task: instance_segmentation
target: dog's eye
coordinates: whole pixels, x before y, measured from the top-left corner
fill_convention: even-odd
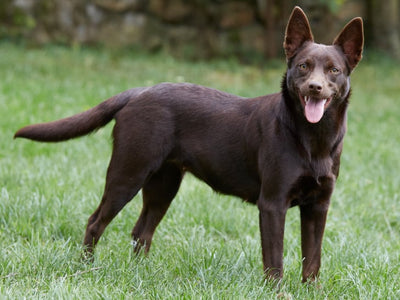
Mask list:
[[[299,69],[302,70],[307,70],[308,66],[306,63],[302,63],[298,65]]]
[[[334,74],[338,74],[340,71],[338,68],[334,67],[333,66],[330,70],[330,73]]]

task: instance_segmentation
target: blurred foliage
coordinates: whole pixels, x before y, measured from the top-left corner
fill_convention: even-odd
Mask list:
[[[317,0],[316,3],[320,3],[327,6],[330,10],[331,12],[336,13],[339,11],[340,7],[344,4],[346,0]]]
[[[136,1],[88,0],[0,0],[0,39],[27,41],[34,44],[61,43],[68,45],[79,43],[86,45],[138,46],[149,51],[156,49],[165,49],[177,57],[202,58],[229,55],[244,57],[253,61],[253,54],[269,58],[277,58],[281,53],[281,38],[285,23],[294,5],[298,5],[304,8],[308,15],[316,20],[315,36],[318,28],[325,28],[327,24],[338,24],[345,21],[335,22],[342,16],[355,15],[362,14],[364,18],[366,45],[386,52],[395,57],[400,58],[400,0],[379,1],[375,0],[296,0],[292,1],[264,0],[232,0],[232,3],[245,4],[250,7],[252,23],[241,26],[240,21],[244,12],[231,11],[239,21],[229,28],[220,28],[221,10],[231,17],[224,7],[231,2],[227,0],[139,0],[135,2],[146,3],[141,11],[110,11],[97,4],[101,2],[112,4]],[[155,3],[157,7],[170,6],[168,11],[175,11],[176,6],[184,10],[189,6],[191,11],[184,21],[171,20],[163,23],[163,18],[154,14],[149,8]],[[138,39],[134,40],[133,32],[142,30],[141,25],[134,27],[141,22],[145,23],[146,30],[136,33],[151,37],[151,43]],[[240,29],[253,26],[261,32],[256,38],[243,38],[249,36],[248,32]],[[195,29],[176,32],[169,37],[172,28]],[[195,31],[194,37],[188,37],[189,33]],[[125,36],[125,45],[119,43],[123,38]],[[175,42],[176,36],[183,39]],[[332,19],[326,18],[325,14],[329,14]],[[113,34],[115,27],[119,34]],[[102,21],[92,21],[99,17]],[[346,10],[348,3],[351,11]],[[252,33],[258,32],[251,27]],[[161,15],[165,13],[161,8]],[[192,16],[196,12],[197,18]],[[317,23],[324,20],[324,24]],[[207,33],[203,34],[204,27]]]

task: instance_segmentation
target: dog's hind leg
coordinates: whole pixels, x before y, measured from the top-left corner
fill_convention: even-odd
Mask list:
[[[142,248],[146,254],[149,250],[154,232],[169,207],[179,188],[183,176],[183,172],[179,167],[172,163],[166,163],[154,174],[153,174],[143,187],[142,191],[143,199],[143,207],[139,218],[132,231],[132,237],[134,245],[134,251],[139,252]]]
[[[173,128],[168,110],[158,107],[150,111],[139,103],[128,105],[117,114],[113,133],[114,143],[112,156],[107,173],[104,195],[98,208],[89,219],[83,244],[86,248],[86,253],[90,255],[106,227],[119,212],[138,192],[142,187],[146,199],[149,198],[153,199],[157,193],[158,187],[164,185],[155,183],[160,176],[162,182],[177,181],[168,177],[176,174],[170,168],[177,172],[176,167],[162,167],[173,146]],[[143,235],[151,232],[152,224],[157,218],[158,211],[167,210],[162,205],[158,208],[159,203],[153,200],[145,201],[144,216],[139,224],[143,223]],[[177,191],[173,191],[173,196],[167,202],[171,201]],[[145,217],[148,210],[150,217]],[[181,176],[180,170],[178,171],[179,179]],[[176,189],[180,186],[176,184]]]
[[[135,155],[135,149],[126,145],[120,147],[115,143],[113,152],[109,167],[107,172],[105,188],[101,203],[94,213],[89,218],[84,239],[85,255],[90,258],[96,244],[107,226],[120,211],[137,193],[141,189],[151,173],[155,170],[159,169],[161,162],[157,162],[154,157],[145,152],[140,155]]]
[[[85,254],[89,259],[93,252],[94,248],[101,236],[107,226],[119,212],[138,192],[144,183],[146,176],[147,175],[142,173],[134,175],[135,174],[129,175],[123,173],[121,169],[121,165],[117,165],[112,157],[107,174],[105,190],[100,204],[94,213],[89,218],[83,243],[85,247]]]

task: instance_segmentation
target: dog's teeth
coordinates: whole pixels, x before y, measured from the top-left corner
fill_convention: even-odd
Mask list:
[[[309,97],[307,96],[305,96],[304,99],[306,103],[309,101]]]

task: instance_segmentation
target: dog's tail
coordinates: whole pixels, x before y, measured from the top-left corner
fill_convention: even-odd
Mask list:
[[[137,88],[126,91],[108,99],[96,106],[88,110],[69,117],[54,121],[45,123],[40,123],[27,126],[22,128],[15,133],[14,138],[25,138],[42,142],[59,142],[85,135],[105,125],[111,121],[116,113],[122,109],[133,97],[138,95],[142,90],[141,88]]]

